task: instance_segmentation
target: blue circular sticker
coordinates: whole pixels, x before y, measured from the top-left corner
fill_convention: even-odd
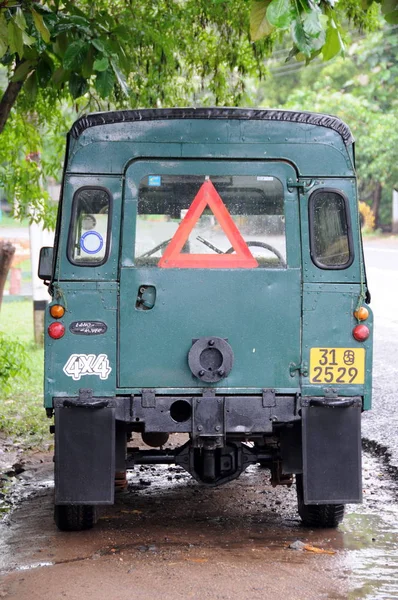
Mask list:
[[[95,254],[99,252],[102,248],[104,244],[102,236],[96,231],[91,230],[84,233],[81,237],[80,242],[80,246],[83,251],[89,254]]]

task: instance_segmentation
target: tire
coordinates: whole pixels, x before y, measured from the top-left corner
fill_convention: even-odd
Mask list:
[[[304,525],[313,528],[335,528],[342,522],[344,517],[345,505],[339,504],[305,505],[303,497],[303,477],[301,473],[296,476],[296,485],[298,508],[298,512]]]
[[[96,507],[91,505],[55,505],[54,510],[54,518],[57,528],[62,531],[80,531],[90,529],[93,527],[96,522]]]

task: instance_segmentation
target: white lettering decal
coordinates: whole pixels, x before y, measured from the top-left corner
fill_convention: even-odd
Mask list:
[[[110,366],[108,356],[105,354],[96,355],[92,354],[87,355],[85,354],[72,354],[69,358],[63,369],[63,370],[66,375],[71,377],[76,381],[80,380],[81,376],[86,375],[94,375],[98,376],[103,380],[107,379],[112,369]]]

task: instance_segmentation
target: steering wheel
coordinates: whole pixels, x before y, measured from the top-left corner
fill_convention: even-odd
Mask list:
[[[286,262],[281,254],[277,249],[270,245],[264,242],[258,241],[252,240],[254,241],[247,241],[246,244],[249,247],[260,247],[265,249],[268,250],[276,255],[278,259],[282,266],[286,266]],[[225,254],[232,254],[236,250],[232,247],[225,252]]]

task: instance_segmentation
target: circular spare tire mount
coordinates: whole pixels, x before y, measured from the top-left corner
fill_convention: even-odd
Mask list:
[[[234,355],[232,348],[227,340],[217,337],[204,337],[193,341],[193,343],[188,355],[188,364],[194,376],[207,383],[215,383],[228,376],[231,371],[233,365]]]

